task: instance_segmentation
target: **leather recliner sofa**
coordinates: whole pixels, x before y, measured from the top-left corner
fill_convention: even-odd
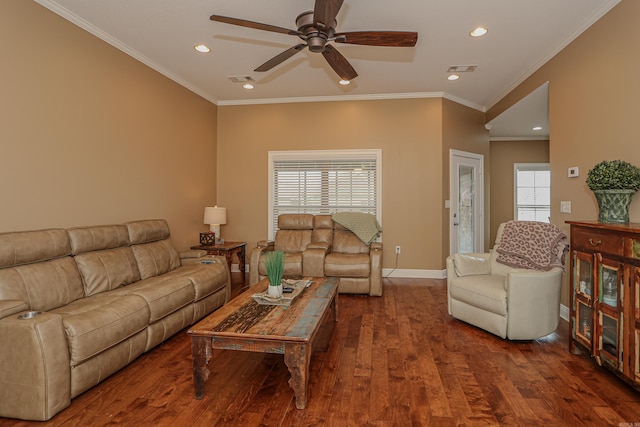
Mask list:
[[[265,255],[268,251],[281,250],[285,255],[284,277],[334,277],[339,279],[338,291],[342,293],[365,294],[376,296],[382,296],[382,243],[376,242],[367,245],[348,229],[333,221],[331,215],[293,214],[283,214],[278,217],[278,229],[274,241],[259,241],[250,254],[250,273],[249,284],[254,285],[266,276]]]
[[[205,251],[190,251],[180,256],[169,239],[169,226],[165,220],[142,220],[118,225],[3,233],[0,239],[0,416],[32,420],[47,420],[71,404],[71,400],[176,333],[225,304],[230,299],[230,278],[227,262],[207,256]]]

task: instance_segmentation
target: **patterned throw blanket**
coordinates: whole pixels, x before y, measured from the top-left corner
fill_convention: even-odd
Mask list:
[[[333,221],[350,230],[367,245],[368,245],[376,239],[382,230],[374,215],[360,212],[340,212],[332,215]]]
[[[548,223],[528,221],[510,221],[505,224],[500,242],[497,249],[498,254],[497,262],[517,268],[533,269],[547,271],[555,267],[560,267],[564,269],[565,256],[568,251],[568,240],[566,236],[556,225]]]

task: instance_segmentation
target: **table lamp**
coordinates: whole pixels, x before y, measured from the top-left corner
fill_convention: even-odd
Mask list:
[[[226,224],[226,208],[215,206],[213,207],[205,207],[204,216],[204,224],[210,224],[210,229],[209,233],[201,233],[201,244],[214,244],[224,243],[224,240],[220,238],[220,224]],[[205,242],[203,243],[203,234],[205,238]]]

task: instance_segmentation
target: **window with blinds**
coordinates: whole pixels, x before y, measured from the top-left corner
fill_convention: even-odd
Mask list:
[[[379,208],[381,187],[380,182],[381,172],[381,150],[357,150],[315,151],[269,152],[270,180],[269,205],[270,205],[269,236],[273,239],[277,230],[277,219],[280,214],[295,213],[330,214],[340,211],[356,211],[374,214],[380,221]]]
[[[514,217],[518,220],[550,222],[550,168],[548,163],[531,163],[527,164],[519,163],[514,164],[515,174],[515,212]]]

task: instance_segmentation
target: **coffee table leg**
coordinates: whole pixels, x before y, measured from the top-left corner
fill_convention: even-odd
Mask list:
[[[311,348],[305,344],[286,344],[284,359],[291,376],[289,383],[294,392],[297,409],[303,409],[306,407],[308,382]]]
[[[192,352],[193,362],[194,384],[194,392],[196,400],[202,399],[204,392],[204,382],[208,379],[210,372],[207,367],[208,364],[211,358],[212,350],[212,338],[208,337],[192,336]]]

